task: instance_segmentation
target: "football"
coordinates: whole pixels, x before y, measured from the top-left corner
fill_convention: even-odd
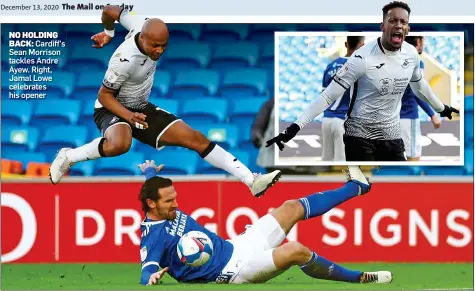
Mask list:
[[[189,266],[196,267],[206,264],[209,260],[213,253],[213,245],[211,240],[205,233],[198,231],[190,231],[181,237],[177,245],[177,251],[180,261]]]

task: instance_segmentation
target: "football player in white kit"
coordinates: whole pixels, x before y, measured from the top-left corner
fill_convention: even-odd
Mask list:
[[[202,133],[193,129],[174,115],[148,102],[152,87],[157,62],[166,49],[168,44],[169,34],[166,24],[161,19],[150,19],[134,15],[119,7],[109,5],[104,7],[102,15],[102,21],[105,31],[94,35],[92,39],[98,49],[108,44],[114,36],[114,22],[117,21],[129,31],[124,41],[116,50],[111,58],[95,103],[94,120],[102,135],[89,143],[75,149],[67,148],[61,149],[50,167],[50,178],[53,184],[58,183],[71,166],[75,163],[88,160],[121,155],[129,151],[133,138],[153,147],[157,150],[163,146],[180,146],[196,151],[201,157],[214,166],[222,169],[239,179],[248,186],[254,196],[259,197],[280,178],[281,172],[277,170],[271,173],[261,175],[253,173],[235,157],[213,142],[209,141]]]
[[[369,42],[354,52],[352,56],[338,72],[330,84],[310,106],[306,108],[296,121],[289,126],[286,130],[267,142],[267,147],[275,143],[283,150],[283,144],[294,138],[298,131],[320,114],[332,103],[344,94],[347,89],[351,90],[351,100],[345,123],[345,153],[347,161],[406,161],[404,144],[401,135],[399,116],[402,96],[409,83],[416,96],[429,103],[434,110],[440,113],[441,117],[452,119],[452,113],[459,113],[458,110],[442,103],[433,93],[427,81],[422,77],[419,66],[420,62],[419,54],[415,48],[404,40],[409,31],[409,22],[410,8],[405,2],[394,1],[383,7],[382,36],[373,41]]]

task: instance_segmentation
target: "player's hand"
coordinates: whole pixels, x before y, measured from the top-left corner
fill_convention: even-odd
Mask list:
[[[163,167],[164,167],[164,163],[158,166],[157,167],[154,160],[146,160],[145,163],[139,164],[139,168],[141,169],[142,173],[145,173],[145,170],[148,168],[154,168],[158,174]]]
[[[285,143],[289,141],[296,136],[296,135],[300,129],[300,128],[297,124],[293,123],[277,136],[271,139],[266,142],[266,147],[268,147],[275,143],[276,143],[280,150],[281,152],[284,148],[283,142],[284,143]]]
[[[434,115],[431,117],[431,121],[435,129],[437,129],[441,127],[441,121],[438,117],[437,115]]]
[[[92,46],[95,48],[101,48],[105,46],[111,41],[112,37],[111,37],[104,32],[100,32],[92,36],[91,39],[96,43]]]
[[[145,114],[136,112],[131,113],[131,114],[127,120],[133,126],[139,129],[146,129],[148,128],[148,124],[145,122],[146,116]]]
[[[450,106],[444,104],[444,110],[441,112],[440,113],[441,117],[446,117],[451,120],[452,118],[452,113],[459,113],[459,110],[456,109]]]
[[[163,276],[168,270],[168,267],[165,268],[155,273],[150,276],[149,281],[147,285],[148,286],[150,286],[158,283]]]

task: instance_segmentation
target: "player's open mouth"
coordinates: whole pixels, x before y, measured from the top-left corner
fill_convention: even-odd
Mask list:
[[[403,40],[403,36],[402,33],[398,32],[396,32],[391,35],[391,41],[396,44],[401,44]]]

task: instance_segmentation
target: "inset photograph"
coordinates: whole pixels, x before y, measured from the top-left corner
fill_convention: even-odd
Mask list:
[[[275,102],[276,106],[275,141],[275,165],[434,165],[463,165],[463,111],[464,81],[463,32],[412,32],[405,36],[400,32],[275,32]]]

